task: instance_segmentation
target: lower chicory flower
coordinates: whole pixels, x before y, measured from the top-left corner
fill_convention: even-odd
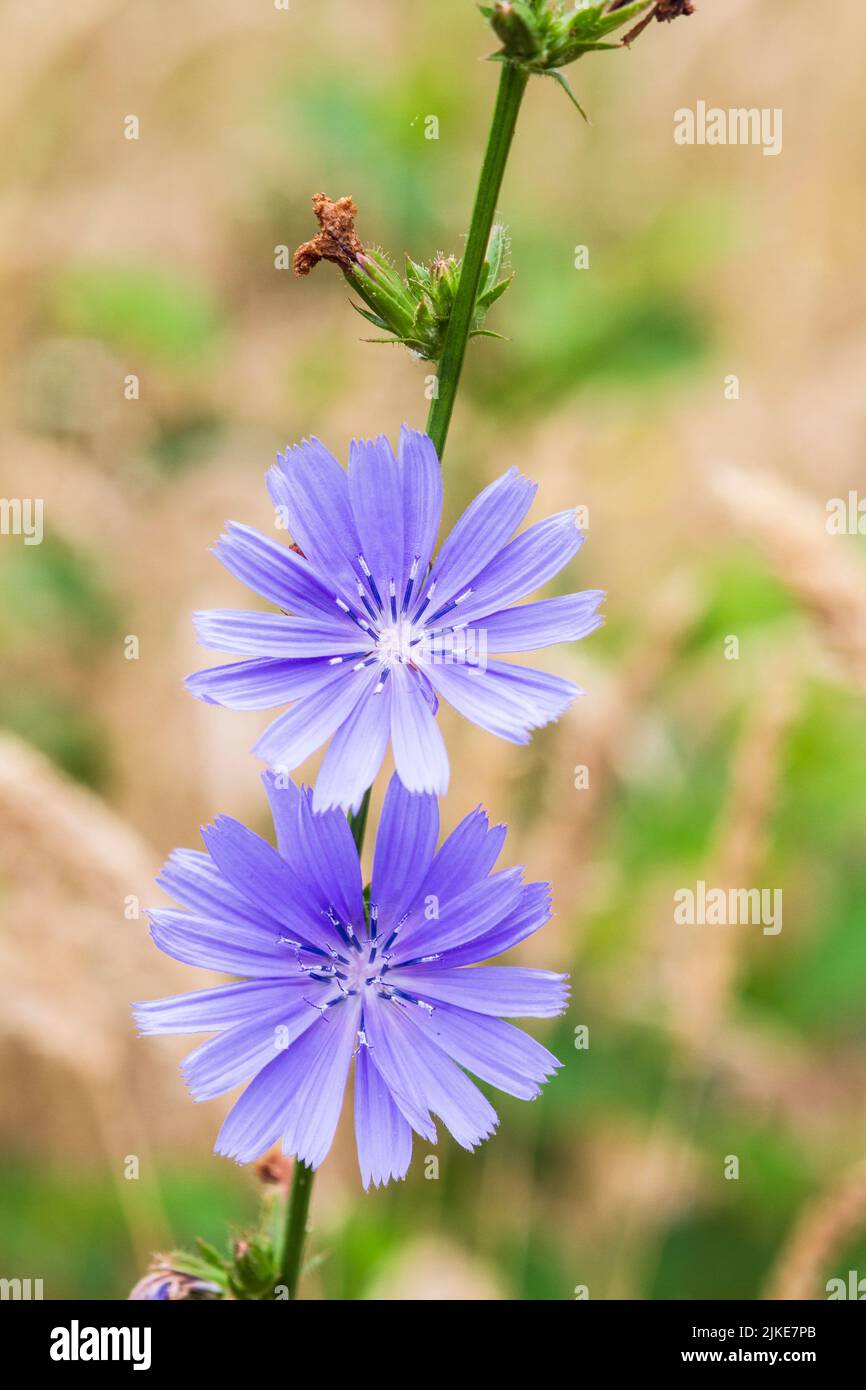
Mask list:
[[[435,1115],[468,1150],[493,1133],[498,1115],[465,1071],[519,1099],[533,1099],[560,1063],[550,1052],[504,1018],[559,1015],[567,1002],[565,975],[512,966],[476,966],[527,938],[550,918],[548,885],[524,883],[519,868],[491,873],[504,841],[505,827],[490,827],[481,808],[466,817],[436,851],[439,807],[434,796],[410,794],[394,776],[384,801],[367,901],[357,851],[347,819],[338,812],[314,813],[311,793],[269,773],[264,778],[276,828],[277,850],[233,819],[221,818],[202,832],[207,852],[177,851],[169,858],[160,882],[188,911],[153,910],[152,935],[159,948],[182,962],[246,977],[236,983],[134,1006],[143,1034],[214,1032],[181,1066],[195,1100],[219,1096],[252,1077],[220,1129],[215,1150],[240,1162],[253,1160],[280,1138],[283,1151],[317,1168],[332,1145],[353,1057],[355,1133],[364,1186],[406,1176],[414,1132],[436,1143]]]

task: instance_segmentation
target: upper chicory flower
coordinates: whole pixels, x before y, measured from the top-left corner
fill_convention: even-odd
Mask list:
[[[195,673],[186,682],[196,697],[231,708],[255,709],[296,702],[270,725],[252,750],[278,771],[290,772],[330,738],[315,788],[315,809],[358,808],[391,742],[398,775],[410,791],[445,793],[449,779],[448,757],[435,719],[440,695],[472,722],[512,743],[528,743],[530,731],[559,717],[581,690],[560,677],[487,657],[489,653],[514,653],[583,637],[603,622],[596,610],[604,594],[594,590],[512,606],[553,577],[575,554],[583,540],[572,511],[561,512],[510,539],[531,505],[537,487],[513,468],[488,486],[468,507],[430,565],[440,520],[442,489],[439,464],[430,438],[404,427],[396,459],[386,438],[352,443],[348,475],[316,439],[288,449],[268,475],[268,487],[296,543],[292,549],[234,522],[216,547],[216,555],[234,575],[285,611],[278,613],[219,610],[194,615],[199,638],[208,646],[245,655],[248,659]]]
[[[164,952],[186,963],[246,977],[241,982],[133,1006],[141,1031],[149,1034],[215,1032],[181,1064],[194,1098],[214,1098],[253,1078],[226,1118],[217,1138],[217,1152],[247,1163],[281,1139],[283,1151],[316,1168],[332,1146],[353,1055],[356,1142],[364,1186],[404,1177],[411,1159],[412,1131],[436,1143],[435,1114],[462,1146],[472,1149],[498,1124],[494,1108],[462,1070],[518,1098],[533,1099],[560,1063],[550,1052],[503,1018],[561,1014],[567,995],[564,975],[518,967],[473,967],[525,939],[550,919],[548,885],[524,883],[519,868],[491,873],[504,841],[505,827],[490,828],[481,809],[469,814],[436,851],[439,809],[435,797],[410,795],[395,776],[390,783],[380,820],[368,903],[364,892],[358,854],[347,820],[337,811],[314,814],[310,794],[265,773],[277,839],[277,850],[233,819],[222,818],[202,832],[208,853],[177,851],[168,859],[160,883],[189,910],[151,912],[153,939]]]

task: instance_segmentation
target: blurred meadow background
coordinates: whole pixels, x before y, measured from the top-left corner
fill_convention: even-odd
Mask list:
[[[607,589],[607,628],[580,645],[544,652],[540,662],[579,681],[589,696],[521,751],[442,713],[454,774],[442,821],[451,826],[480,801],[512,827],[504,859],[554,883],[555,919],[522,959],[573,974],[568,1016],[528,1025],[566,1064],[534,1105],[500,1098],[500,1134],[472,1156],[440,1138],[438,1180],[424,1177],[428,1147],[418,1140],[408,1182],[365,1196],[359,1184],[348,1112],[315,1190],[308,1297],[570,1299],[581,1285],[595,1298],[823,1297],[827,1279],[866,1269],[866,552],[864,537],[827,534],[827,500],[865,487],[864,450],[866,128],[855,0],[821,10],[805,0],[701,0],[694,18],[648,29],[631,51],[588,56],[568,74],[593,122],[586,126],[552,81],[531,82],[501,200],[516,278],[488,322],[508,340],[473,342],[446,457],[446,518],[512,463],[541,483],[532,520],[574,504],[589,509],[587,542],[562,586]],[[224,1103],[191,1104],[176,1066],[185,1040],[135,1039],[128,1002],[213,982],[157,954],[135,907],[161,901],[151,881],[163,857],[221,811],[270,833],[251,744],[266,718],[202,706],[183,691],[182,676],[214,659],[193,644],[191,611],[250,601],[208,552],[227,518],[273,527],[263,476],[277,448],[314,432],[344,460],[349,438],[425,423],[424,366],[399,348],[370,345],[332,266],[301,282],[273,258],[312,234],[311,194],[353,195],[364,242],[419,258],[461,250],[497,78],[490,36],[470,0],[421,3],[273,0],[5,0],[0,7],[0,262],[0,496],[45,499],[43,543],[0,535],[0,1066],[0,1276],[44,1278],[45,1297],[123,1298],[152,1252],[245,1226],[257,1212],[256,1176],[210,1153]],[[784,151],[676,146],[672,113],[696,104],[783,108]],[[783,888],[784,930],[675,925],[672,894],[702,879],[710,885]],[[140,139],[123,138],[126,116],[138,116]]]

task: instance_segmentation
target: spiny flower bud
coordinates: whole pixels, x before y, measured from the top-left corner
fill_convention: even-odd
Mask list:
[[[244,1300],[263,1300],[272,1298],[279,1278],[275,1252],[271,1238],[266,1232],[252,1232],[235,1240],[233,1248],[233,1261],[229,1276],[229,1285],[235,1297]]]
[[[534,59],[537,55],[537,40],[538,30],[533,11],[539,8],[520,0],[497,0],[491,9],[482,11],[489,16],[492,29],[502,41],[510,55],[524,59]]]
[[[337,263],[365,306],[353,305],[368,322],[389,336],[371,341],[401,343],[422,359],[436,362],[440,357],[460,278],[461,261],[453,256],[438,255],[429,265],[417,262],[407,255],[405,276],[401,276],[383,252],[364,248],[353,225],[358,210],[349,196],[335,202],[318,193],[312,203],[321,228],[318,234],[296,250],[294,261],[296,275],[305,276],[321,259]],[[496,226],[492,231],[474,310],[472,335],[496,336],[482,327],[488,309],[510,284],[511,276],[501,276],[505,244],[504,228]]]

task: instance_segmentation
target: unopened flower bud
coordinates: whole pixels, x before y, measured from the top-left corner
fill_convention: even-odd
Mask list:
[[[497,0],[488,13],[491,26],[504,45],[510,56],[523,59],[531,59],[538,55],[539,34],[531,7],[520,0]]]

